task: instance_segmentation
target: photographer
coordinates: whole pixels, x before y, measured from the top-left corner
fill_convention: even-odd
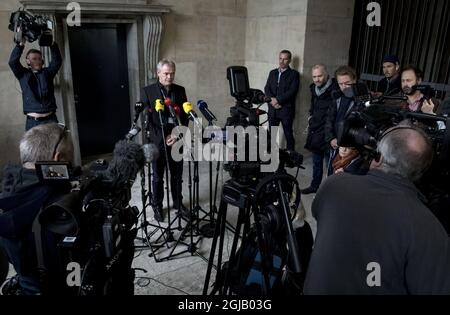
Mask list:
[[[421,112],[429,114],[433,114],[437,113],[440,104],[439,104],[438,100],[432,98],[432,96],[422,94],[422,92],[416,89],[415,90],[415,86],[420,85],[423,79],[423,72],[419,69],[411,65],[409,65],[403,69],[401,76],[402,92],[407,97],[407,101],[401,103],[400,105],[402,109],[406,109],[415,112]]]
[[[42,207],[53,199],[68,192],[70,188],[63,185],[51,186],[40,183],[35,170],[35,161],[73,161],[73,145],[66,129],[55,123],[50,123],[36,126],[25,133],[20,142],[20,153],[22,166],[9,166],[5,169],[3,181],[3,190],[0,196],[0,249],[4,252],[15,269],[17,273],[3,288],[3,294],[40,294],[40,288],[37,273],[36,257],[32,227],[33,221]]]
[[[51,56],[51,61],[49,67],[44,67],[44,61],[41,51],[34,49],[30,49],[26,55],[26,60],[28,68],[23,67],[20,61],[21,56],[24,50],[25,44],[25,38],[19,44],[14,47],[10,56],[9,65],[16,78],[19,80],[22,91],[23,103],[23,113],[27,116],[26,125],[26,131],[37,125],[52,122],[58,122],[56,115],[57,106],[54,94],[54,87],[53,80],[60,68],[62,63],[62,58],[58,46],[55,42],[50,46]]]
[[[329,178],[321,187],[312,206],[312,212],[317,221],[317,233],[315,244],[306,279],[304,293],[312,294],[450,294],[450,241],[443,227],[423,203],[422,196],[413,183],[418,180],[431,165],[433,158],[432,146],[427,136],[422,130],[406,125],[399,125],[386,131],[378,145],[379,158],[373,161],[368,176],[359,176],[343,173]]]

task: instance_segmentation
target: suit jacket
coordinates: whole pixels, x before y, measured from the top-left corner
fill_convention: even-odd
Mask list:
[[[279,84],[278,82],[279,70],[277,69],[272,70],[269,74],[265,88],[265,92],[266,96],[271,97],[275,97],[279,103],[283,107],[279,110],[275,110],[272,106],[269,105],[269,115],[272,115],[276,113],[278,117],[285,116],[295,116],[295,102],[297,94],[299,90],[300,84],[300,77],[299,72],[293,69],[289,68],[281,74]]]
[[[145,105],[144,116],[146,123],[143,124],[144,128],[150,129],[150,141],[160,147],[162,147],[165,142],[163,139],[159,113],[155,109],[155,103],[157,99],[164,100],[165,96],[171,98],[173,104],[180,107],[180,114],[179,118],[182,125],[188,126],[189,119],[182,106],[184,102],[187,102],[186,92],[184,87],[174,84],[172,84],[169,92],[165,91],[164,87],[158,82],[157,83],[144,87],[141,92],[141,100]],[[166,107],[165,110],[160,113],[163,121],[164,131],[165,136],[171,134],[172,130],[176,125],[170,115],[170,114]]]

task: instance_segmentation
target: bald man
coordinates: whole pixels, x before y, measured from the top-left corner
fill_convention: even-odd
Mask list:
[[[380,158],[372,163],[371,168],[367,176],[359,176],[343,173],[330,177],[320,188],[313,203],[312,212],[317,221],[317,234],[304,288],[305,294],[396,294],[450,294],[450,245],[448,236],[443,227],[421,200],[421,195],[412,182],[417,181],[432,163],[433,153],[429,138],[420,130],[406,125],[387,130],[378,146]]]

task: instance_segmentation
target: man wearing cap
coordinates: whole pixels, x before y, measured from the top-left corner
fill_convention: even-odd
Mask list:
[[[393,95],[398,94],[401,90],[400,65],[398,57],[394,55],[389,55],[384,57],[383,62],[383,68],[384,78],[378,82],[376,90],[374,94],[376,97]]]

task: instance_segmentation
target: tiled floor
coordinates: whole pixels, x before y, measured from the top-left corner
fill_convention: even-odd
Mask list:
[[[137,249],[133,265],[136,269],[135,294],[140,295],[160,295],[187,294],[191,295],[202,294],[208,263],[204,260],[209,258],[212,239],[195,237],[193,241],[198,241],[195,255],[187,251],[190,241],[190,237],[184,239],[185,244],[174,245],[179,238],[180,230],[174,229],[174,242],[169,243],[170,248],[165,247],[156,251],[157,259],[166,258],[173,249],[174,254],[181,252],[186,253],[161,262],[156,262],[155,258],[149,256],[152,252],[146,242],[136,241],[136,245],[143,245],[143,248]],[[199,183],[200,205],[205,211],[209,211],[209,170],[208,163],[200,163],[199,172]],[[301,188],[308,187],[311,179],[311,158],[306,155],[304,165],[306,169],[299,172],[298,180]],[[161,230],[153,219],[153,211],[149,208],[147,212],[147,218],[150,224],[147,231],[151,236],[151,243],[154,244]],[[316,225],[310,211],[313,195],[302,196],[302,205],[306,211],[306,219],[310,224],[315,234]],[[141,180],[138,176],[133,187],[131,205],[135,205],[142,210],[141,187]],[[183,187],[184,203],[188,207],[188,169],[186,164],[183,175]],[[225,260],[231,247],[233,234],[227,231],[223,255]],[[221,170],[219,180],[218,201],[220,196],[221,187],[229,178],[228,173]],[[237,209],[229,207],[227,220],[232,223],[236,220]],[[294,177],[297,170],[288,170]],[[214,282],[214,268],[210,283]],[[14,275],[14,270],[10,269],[10,276]],[[171,214],[173,219],[176,212],[172,210]],[[137,237],[144,236],[141,230]],[[179,226],[175,221],[174,228]],[[160,225],[167,226],[167,222]]]

